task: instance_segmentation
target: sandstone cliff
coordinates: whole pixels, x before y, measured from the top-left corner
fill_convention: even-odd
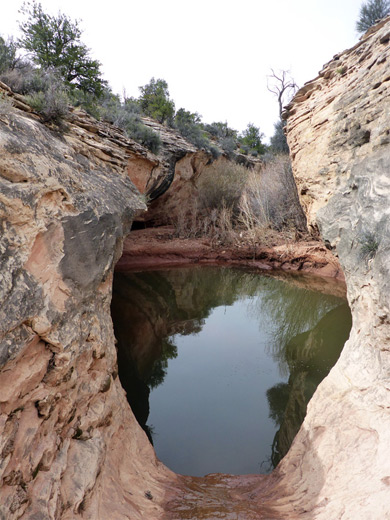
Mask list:
[[[308,415],[289,453],[279,467],[278,474],[284,498],[278,501],[277,512],[288,511],[293,503],[294,513],[286,514],[287,518],[346,519],[390,519],[390,460],[387,453],[390,442],[390,345],[389,238],[390,172],[390,17],[369,30],[353,48],[338,55],[324,67],[317,78],[304,86],[287,109],[288,136],[293,162],[293,168],[302,202],[312,226],[320,229],[322,236],[339,257],[346,278],[349,301],[353,316],[353,328],[338,363],[318,389],[308,407]]]
[[[320,232],[327,244],[339,258],[345,274],[353,320],[351,333],[338,362],[318,388],[308,406],[308,413],[288,453],[269,478],[250,476],[237,477],[212,475],[203,479],[189,479],[183,484],[185,501],[174,501],[169,505],[174,518],[192,518],[195,510],[201,518],[235,517],[248,519],[345,520],[390,519],[390,460],[387,455],[390,444],[390,299],[389,284],[390,130],[390,16],[368,31],[354,47],[338,55],[324,67],[317,78],[307,84],[298,92],[286,111],[288,139],[300,198],[312,229]]]
[[[233,477],[212,475],[203,479],[186,479],[175,475],[158,462],[145,435],[136,423],[117,377],[116,356],[110,310],[113,265],[121,254],[122,242],[136,213],[145,209],[128,177],[128,173],[141,190],[154,196],[163,192],[178,161],[191,176],[205,159],[189,148],[170,162],[168,157],[155,157],[108,125],[100,124],[74,110],[63,133],[43,126],[19,96],[13,96],[3,84],[1,90],[12,97],[15,107],[11,112],[0,111],[1,302],[0,385],[0,519],[158,519],[168,510],[168,518],[226,518],[333,519],[390,519],[390,462],[386,452],[390,443],[390,362],[388,234],[390,151],[390,18],[372,29],[355,47],[338,55],[321,71],[320,76],[303,87],[287,110],[289,140],[299,192],[312,228],[317,229],[339,257],[346,276],[353,323],[351,335],[336,366],[322,383],[309,404],[307,416],[289,452],[272,476]]]
[[[16,519],[83,518],[98,519],[157,518],[164,487],[160,483],[173,477],[157,461],[144,433],[140,430],[130,410],[118,379],[115,343],[110,314],[113,267],[121,254],[123,238],[128,233],[134,216],[145,208],[127,175],[128,165],[135,161],[149,171],[158,166],[158,159],[108,125],[98,124],[87,116],[75,111],[69,115],[63,134],[44,126],[18,96],[14,96],[5,85],[0,85],[3,94],[12,98],[14,108],[2,110],[0,116],[0,202],[1,224],[0,393],[0,518],[8,520]]]

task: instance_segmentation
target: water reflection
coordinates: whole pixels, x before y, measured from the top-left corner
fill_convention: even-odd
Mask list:
[[[318,385],[328,373],[337,360],[342,348],[348,337],[351,326],[351,313],[347,304],[342,304],[326,313],[312,329],[294,336],[290,341],[286,340],[283,350],[284,356],[284,362],[288,365],[289,375],[288,383],[279,383],[266,391],[270,409],[270,416],[279,428],[274,439],[271,458],[272,466],[275,467],[288,450],[305,417],[307,404]]]
[[[177,472],[203,474],[209,471],[257,473],[261,462],[266,469],[272,469],[287,451],[305,415],[307,403],[317,386],[336,361],[350,330],[351,320],[348,306],[339,297],[310,290],[311,280],[298,279],[292,284],[272,278],[232,269],[210,268],[187,269],[138,273],[115,273],[112,309],[115,331],[118,342],[119,375],[137,419],[152,438],[148,425],[150,390],[159,412],[165,401],[167,410],[154,415],[153,423],[157,431],[157,444],[161,443],[161,427],[159,421],[172,415],[169,406],[176,408],[176,396],[182,393],[185,410],[179,413],[178,423],[168,435],[171,441],[178,431],[196,430],[203,418],[193,397],[198,395],[206,417],[204,428],[208,428],[213,417],[231,406],[236,399],[239,412],[234,412],[240,427],[222,420],[216,430],[219,439],[207,447],[201,430],[192,433],[202,447],[192,458],[197,462],[187,469],[183,461],[190,458],[187,452],[178,455],[180,446],[193,440],[177,438],[171,451],[183,460],[172,462],[163,459],[164,448],[156,447],[158,455]],[[233,444],[229,444],[229,453],[221,454],[221,466],[209,468],[207,464],[214,463],[214,455],[225,445],[230,434],[249,447],[252,436],[257,445],[256,452],[246,454],[249,462],[228,464],[226,460],[236,456],[245,458],[245,449],[236,450]],[[234,373],[242,363],[242,380],[234,384]],[[184,388],[191,375],[195,381],[186,398]],[[208,371],[217,382],[207,383],[202,374]],[[178,377],[188,374],[181,382],[169,382],[176,372]],[[186,415],[190,406],[197,421],[190,427],[191,414]],[[190,369],[180,366],[181,358],[190,364]],[[196,340],[203,342],[201,346],[187,347]],[[160,401],[158,396],[163,390],[169,394]],[[219,337],[223,338],[220,350],[215,348]],[[203,468],[199,460],[204,452],[206,460]],[[229,323],[224,325],[223,314],[228,316]],[[256,396],[262,396],[265,404],[261,405]],[[264,466],[264,461],[269,461],[270,468]],[[229,359],[235,368],[229,368]],[[167,457],[172,456],[166,447]],[[245,356],[250,356],[246,366]],[[254,431],[244,432],[245,427]],[[224,395],[229,402],[223,403]]]

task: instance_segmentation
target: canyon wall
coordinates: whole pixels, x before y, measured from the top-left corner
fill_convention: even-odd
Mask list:
[[[129,162],[139,162],[148,173],[160,166],[159,159],[109,125],[99,124],[84,113],[73,109],[61,130],[45,126],[20,97],[1,84],[1,95],[12,99],[13,107],[0,99],[0,203],[1,225],[0,292],[0,518],[4,520],[23,519],[133,519],[156,518],[161,514],[160,502],[173,475],[156,460],[152,447],[134,419],[119,381],[114,337],[110,313],[113,268],[121,254],[123,241],[135,216],[146,209],[127,174]]]
[[[269,497],[274,501],[276,490],[284,497],[276,500],[273,510],[282,517],[305,519],[390,519],[390,460],[387,455],[390,444],[390,266],[389,262],[390,154],[390,17],[369,30],[353,48],[335,56],[323,69],[316,78],[301,89],[287,108],[288,137],[299,194],[311,227],[320,231],[329,248],[338,256],[346,277],[349,303],[353,314],[353,328],[338,363],[319,387],[309,405],[306,419],[292,447],[274,475],[280,480]]]
[[[288,136],[298,190],[312,230],[318,230],[343,265],[353,317],[352,333],[336,366],[320,385],[308,407],[308,414],[289,452],[270,477],[213,477],[189,481],[173,474],[157,460],[144,432],[136,423],[118,379],[115,345],[110,313],[113,268],[134,218],[145,208],[128,177],[151,199],[161,196],[173,182],[177,165],[190,180],[210,160],[186,143],[186,150],[156,157],[109,125],[99,124],[79,111],[72,110],[62,131],[44,126],[19,95],[15,96],[1,83],[0,92],[13,100],[13,109],[0,105],[0,207],[2,231],[0,239],[1,308],[0,313],[0,519],[158,519],[169,509],[168,518],[216,518],[236,514],[238,518],[319,519],[390,519],[390,462],[387,452],[390,441],[390,389],[389,248],[388,217],[390,205],[390,18],[370,30],[353,48],[334,57],[313,81],[305,85],[287,108]]]
[[[260,170],[263,164],[261,159],[235,152],[230,158],[214,144],[219,156],[213,156],[209,151],[197,148],[180,135],[178,131],[157,122],[147,117],[143,117],[142,122],[158,134],[162,144],[159,154],[159,165],[151,170],[143,167],[137,169],[138,159],[130,160],[128,170],[129,176],[148,202],[148,210],[135,219],[153,227],[176,224],[177,222],[189,221],[197,213],[197,209],[201,210],[202,202],[199,196],[199,187],[198,182],[202,176],[213,175],[215,168],[229,167],[233,162],[242,165],[246,168]]]

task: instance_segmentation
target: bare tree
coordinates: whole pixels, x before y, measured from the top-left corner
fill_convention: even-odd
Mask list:
[[[297,91],[298,87],[294,80],[291,76],[289,71],[283,70],[277,73],[271,68],[271,73],[267,78],[267,86],[268,90],[277,96],[279,107],[279,111],[280,119],[282,119],[283,106],[286,104],[295,93]]]

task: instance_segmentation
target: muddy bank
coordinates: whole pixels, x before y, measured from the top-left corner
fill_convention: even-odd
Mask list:
[[[337,259],[321,242],[312,239],[286,242],[284,236],[276,234],[268,241],[270,245],[257,245],[255,252],[253,247],[243,243],[230,246],[215,244],[210,238],[184,239],[174,237],[174,228],[168,227],[150,228],[132,231],[125,241],[122,256],[116,266],[116,271],[142,270],[189,266],[194,265],[219,265],[249,268],[282,276],[286,273],[297,274],[303,285],[307,278],[303,275],[311,275],[307,283],[311,285],[316,284],[321,291],[321,286],[334,286],[336,291],[345,295],[344,275]]]

